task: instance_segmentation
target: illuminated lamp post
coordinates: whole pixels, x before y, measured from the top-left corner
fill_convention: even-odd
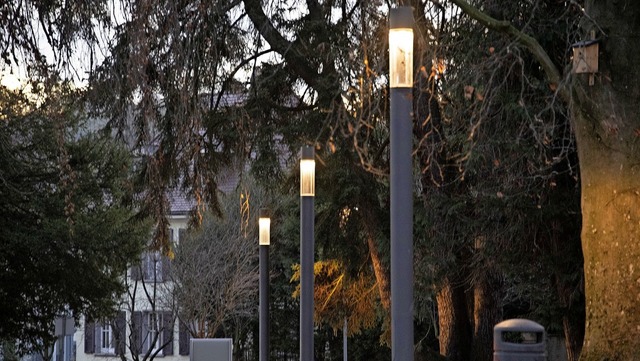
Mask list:
[[[414,357],[413,300],[413,171],[412,152],[413,148],[412,115],[413,59],[413,16],[411,7],[400,7],[390,10],[389,21],[389,53],[390,67],[389,71],[390,93],[390,143],[391,231],[391,313],[392,361],[412,361]]]
[[[269,267],[269,256],[270,234],[270,215],[267,209],[261,209],[259,217],[259,275],[260,279],[259,288],[259,361],[268,361],[269,357]]]
[[[301,147],[300,174],[300,196],[301,200],[300,217],[300,233],[301,237],[300,254],[300,285],[301,289],[300,300],[300,361],[313,361],[314,339],[313,340],[314,328],[313,320],[314,302],[314,223],[315,169],[314,149],[311,147]]]

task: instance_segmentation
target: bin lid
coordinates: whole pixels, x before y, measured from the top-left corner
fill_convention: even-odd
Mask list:
[[[544,327],[536,322],[526,319],[520,319],[516,318],[503,321],[499,323],[494,326],[494,331],[503,330],[513,331],[528,332],[544,332]]]
[[[523,352],[530,353],[545,353],[545,334],[544,327],[533,321],[525,319],[511,319],[499,323],[494,326],[494,351],[503,351],[517,353]]]

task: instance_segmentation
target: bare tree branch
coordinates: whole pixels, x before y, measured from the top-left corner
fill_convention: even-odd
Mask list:
[[[548,79],[549,85],[552,90],[556,90],[562,99],[568,103],[570,100],[570,93],[565,87],[561,86],[562,79],[562,75],[550,58],[548,54],[535,38],[517,29],[508,20],[498,20],[490,16],[473,6],[465,0],[449,0],[454,4],[463,10],[469,16],[490,29],[504,33],[514,38],[520,44],[528,49],[541,65]]]

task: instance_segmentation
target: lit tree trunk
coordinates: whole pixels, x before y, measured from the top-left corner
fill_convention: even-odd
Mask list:
[[[381,302],[384,309],[388,314],[390,311],[390,284],[389,275],[385,267],[383,267],[377,247],[375,243],[375,240],[371,234],[367,234],[367,243],[377,284]]]
[[[599,68],[593,87],[588,85],[587,75],[579,74],[574,77],[572,110],[580,161],[582,188],[582,242],[584,258],[586,309],[586,331],[581,360],[640,360],[640,107],[640,72],[638,68],[640,61],[639,45],[640,33],[640,1],[592,0],[585,3],[585,12],[593,22],[585,21],[585,30],[596,30],[597,37],[601,38]]]
[[[390,307],[391,303],[390,284],[390,275],[389,268],[383,264],[376,242],[376,228],[374,224],[367,222],[375,219],[372,211],[362,210],[363,214],[368,214],[363,218],[369,221],[364,221],[365,236],[367,239],[367,245],[375,277],[381,303],[384,311],[383,322],[383,334],[381,338],[390,345],[391,341],[390,330],[390,317],[391,311]]]
[[[438,310],[440,334],[439,335],[440,353],[445,356],[451,361],[467,361],[470,357],[472,333],[467,310],[466,296],[464,290],[464,285],[462,281],[454,280],[449,276],[444,280],[436,297]]]
[[[376,241],[377,235],[376,217],[374,212],[366,206],[361,210],[363,223],[362,224],[367,242],[367,246],[378,288],[381,303],[386,314],[390,316],[390,276],[388,268],[382,262]]]

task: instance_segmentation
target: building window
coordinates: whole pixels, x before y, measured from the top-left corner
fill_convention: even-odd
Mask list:
[[[125,311],[119,311],[115,319],[101,322],[95,322],[90,320],[86,320],[84,331],[84,353],[94,353],[100,355],[122,355],[125,351],[125,340],[126,330]],[[65,347],[65,353],[67,352]]]
[[[161,356],[173,355],[173,329],[174,325],[171,311],[135,311],[132,315],[132,337],[133,349],[132,353],[143,355],[149,353],[153,355],[163,355]]]
[[[153,351],[157,351],[164,346],[162,328],[164,324],[163,321],[163,313],[150,312],[147,316],[148,316],[148,335],[147,339],[149,343],[147,347]]]
[[[148,251],[142,253],[140,263],[132,266],[130,270],[130,276],[132,280],[137,281],[141,280],[148,283],[159,283],[169,281],[170,277],[171,263],[170,259],[159,251]]]
[[[100,346],[98,352],[102,354],[115,354],[115,347],[114,336],[111,324],[97,324],[97,330],[96,334],[99,338],[99,342],[96,343]]]

